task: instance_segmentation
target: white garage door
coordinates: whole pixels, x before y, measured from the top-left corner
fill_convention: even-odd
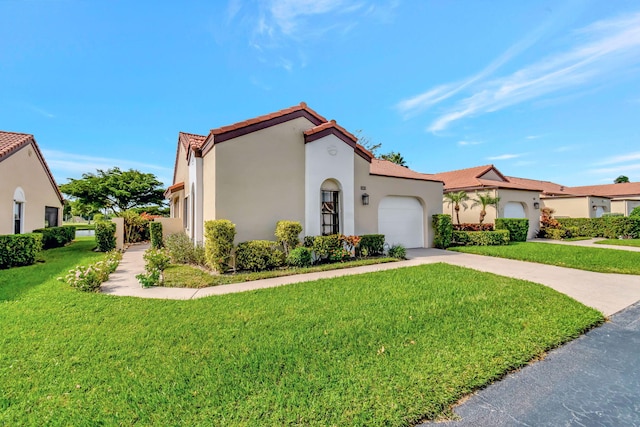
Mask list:
[[[508,202],[504,208],[504,218],[526,218],[524,207],[522,203],[516,202]]]
[[[382,199],[378,208],[378,232],[385,235],[385,242],[390,245],[397,244],[401,244],[407,248],[411,248],[424,247],[423,210],[422,206],[416,198],[411,197],[389,196]]]

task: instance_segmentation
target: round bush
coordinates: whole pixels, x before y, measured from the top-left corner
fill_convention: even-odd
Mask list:
[[[309,267],[312,263],[312,252],[310,248],[304,247],[298,247],[291,250],[288,255],[286,261],[288,265],[295,267]]]

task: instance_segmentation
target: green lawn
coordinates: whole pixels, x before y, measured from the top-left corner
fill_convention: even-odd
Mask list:
[[[395,258],[385,258],[371,258],[335,263],[318,265],[304,268],[292,268],[252,272],[227,273],[222,275],[212,274],[190,265],[179,264],[170,265],[164,272],[165,280],[163,286],[168,287],[200,288],[235,283],[278,277],[308,273],[341,269],[361,266],[385,263],[399,261]]]
[[[614,245],[621,246],[625,246],[640,247],[640,239],[607,239],[605,240],[597,241],[594,243],[599,244]]]
[[[602,315],[544,286],[443,264],[420,266],[187,301],[151,300],[79,292],[54,279],[77,262],[85,263],[102,256],[88,251],[94,244],[84,241],[45,252],[46,264],[0,271],[0,425],[334,425],[401,426],[440,416],[461,397],[519,367],[546,350],[571,339],[603,320]]]
[[[598,272],[611,273],[632,274],[636,275],[640,274],[640,253],[601,248],[583,247],[531,242],[516,242],[506,246],[478,246],[456,247],[450,249],[455,251],[513,259]]]

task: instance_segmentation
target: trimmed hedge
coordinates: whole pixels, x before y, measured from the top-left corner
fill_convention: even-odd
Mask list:
[[[52,248],[61,247],[74,240],[76,229],[74,226],[62,226],[60,227],[51,227],[33,230],[33,233],[37,233],[42,234],[42,248],[46,250]]]
[[[488,223],[482,223],[484,224],[476,223],[464,223],[460,224],[453,224],[453,231],[494,231],[494,224]]]
[[[106,221],[100,221],[95,223],[95,235],[98,251],[104,252],[108,252],[115,249],[116,245],[116,225],[114,222]]]
[[[6,235],[0,235],[0,269],[4,269],[19,266],[24,266],[34,264],[37,256],[42,248],[42,241],[43,235],[38,233],[30,233],[28,234]]]
[[[299,235],[302,231],[302,225],[298,221],[281,220],[276,223],[275,237],[276,237],[278,242],[282,245],[285,254],[288,254],[289,252],[300,244]]]
[[[621,237],[640,238],[640,217],[615,217],[587,218],[561,218],[557,219],[563,228],[573,227],[577,227],[577,236],[584,237],[595,237],[616,238]]]
[[[163,229],[162,227],[162,223],[153,221],[155,222],[149,222],[150,231],[149,231],[151,243],[151,247],[155,249],[160,249],[164,247],[164,244],[162,234]]]
[[[241,243],[236,247],[236,265],[237,269],[242,270],[260,271],[273,269],[282,266],[285,260],[285,255],[278,247],[278,242],[263,240],[254,240]]]
[[[432,221],[434,232],[434,245],[436,248],[445,249],[451,246],[452,239],[453,227],[452,223],[451,216],[447,214],[436,214],[432,216]]]
[[[334,235],[322,236],[315,236],[313,242],[312,249],[315,254],[315,256],[318,261],[322,261],[328,259],[333,255],[337,253],[343,249],[343,245],[339,234],[332,234]]]
[[[497,218],[495,221],[495,230],[508,230],[510,233],[510,241],[517,242],[524,242],[527,240],[529,225],[529,220],[525,218]]]
[[[382,234],[365,234],[367,235],[362,235],[358,247],[358,251],[361,255],[364,250],[367,256],[375,256],[382,255],[384,251],[385,236]]]
[[[311,266],[313,262],[312,250],[309,248],[303,246],[292,249],[287,256],[286,262],[289,266],[301,268]]]
[[[508,230],[497,230],[495,231],[453,231],[453,240],[457,246],[489,246],[508,245],[510,240]]]
[[[211,220],[205,222],[205,255],[207,262],[212,268],[220,273],[226,272],[230,265],[236,232],[235,228],[235,224],[228,220],[221,219],[219,220]]]

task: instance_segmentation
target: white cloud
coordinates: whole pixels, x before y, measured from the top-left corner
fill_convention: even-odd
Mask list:
[[[483,142],[477,141],[470,141],[462,140],[457,142],[457,144],[461,146],[468,146],[481,144]]]
[[[640,171],[640,163],[635,164],[627,165],[622,165],[614,167],[593,169],[589,172],[596,174],[602,174],[623,175],[628,175],[628,171]]]
[[[487,157],[487,160],[507,160],[522,157],[522,154],[504,154],[500,155],[491,157]]]
[[[405,116],[419,112],[464,90],[469,95],[457,101],[429,125],[428,130],[434,132],[445,129],[452,123],[467,117],[493,112],[520,103],[563,90],[610,81],[613,71],[623,71],[629,67],[640,63],[640,13],[634,13],[626,16],[600,21],[581,29],[573,34],[574,46],[566,51],[546,57],[509,75],[486,80],[485,78],[501,65],[531,43],[517,44],[482,71],[463,82],[440,85],[420,95],[400,102],[397,107]]]
[[[576,146],[561,146],[556,148],[552,151],[557,152],[566,152],[571,151],[576,149]]]
[[[531,140],[538,139],[542,137],[539,135],[530,135],[526,137],[526,139]]]
[[[640,160],[640,152],[634,152],[621,155],[613,156],[603,160],[603,161],[596,164],[600,165],[606,165],[622,163]]]
[[[56,116],[48,111],[45,110],[41,108],[31,105],[29,107],[32,111],[37,113],[47,118],[55,118]]]

